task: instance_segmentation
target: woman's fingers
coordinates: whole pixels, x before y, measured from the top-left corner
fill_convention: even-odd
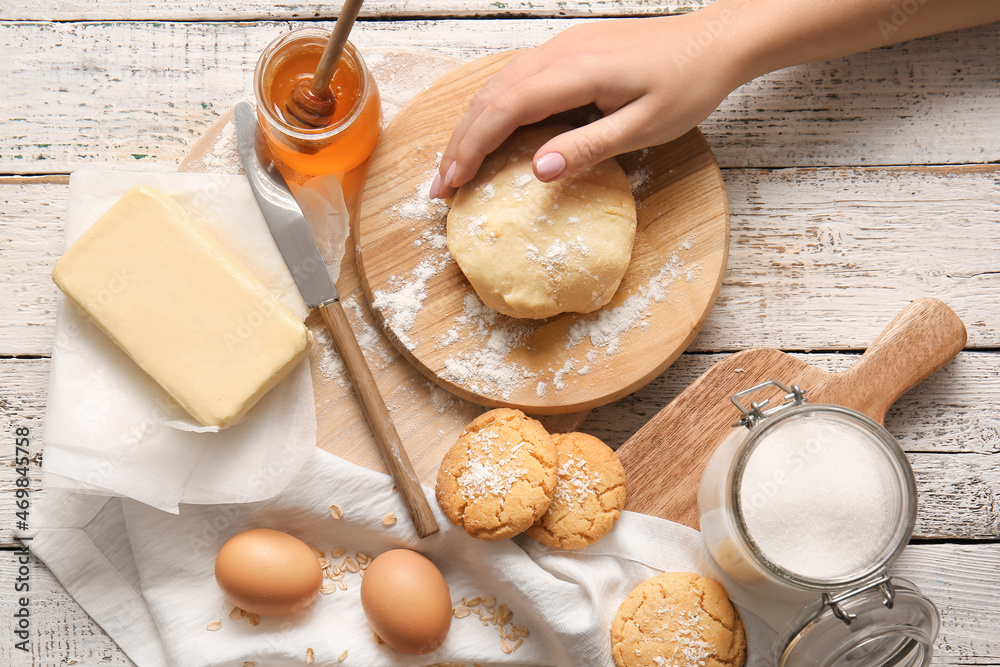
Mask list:
[[[649,133],[650,122],[648,106],[641,100],[637,100],[606,116],[595,121],[559,135],[550,140],[537,151],[533,163],[534,173],[539,180],[549,182],[579,172],[604,160],[632,150],[637,150],[650,144],[651,139]]]

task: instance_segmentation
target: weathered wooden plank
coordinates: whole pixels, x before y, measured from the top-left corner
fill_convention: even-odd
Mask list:
[[[933,295],[950,305],[968,325],[971,347],[995,347],[1000,323],[988,314],[1000,298],[1000,170],[974,171],[953,179],[948,169],[898,169],[730,171],[724,176],[731,208],[731,254],[724,285],[715,308],[694,348],[715,350],[720,342],[740,348],[758,346],[808,350],[865,348],[907,301]]]
[[[929,544],[925,545],[911,545],[901,556],[894,569],[894,574],[910,579],[930,599],[935,602],[942,614],[942,623],[935,647],[935,654],[931,665],[1000,665],[1000,619],[996,616],[1000,603],[1000,581],[997,577],[997,561],[1000,557],[1000,544],[967,545]]]
[[[0,329],[0,353],[7,356],[48,353],[54,335],[56,288],[49,275],[63,248],[62,234],[69,183],[42,183],[30,181],[23,183],[0,183],[0,200],[3,204],[3,216],[0,220],[0,239],[3,249],[0,259]],[[49,343],[38,345],[42,339],[47,339]]]
[[[343,2],[292,2],[270,3],[251,0],[206,3],[193,0],[173,0],[169,3],[137,2],[130,0],[114,0],[97,3],[81,0],[65,3],[48,0],[34,3],[21,0],[10,0],[0,7],[0,20],[41,20],[64,21],[95,20],[179,20],[192,21],[213,20],[301,20],[336,17]],[[586,16],[659,15],[687,11],[708,4],[710,0],[673,1],[655,0],[499,0],[494,2],[472,3],[459,0],[368,0],[360,13],[361,19],[403,17],[441,17]]]
[[[909,300],[934,295],[952,306],[968,325],[971,348],[1000,348],[1000,203],[1000,167],[986,166],[971,168],[911,168],[747,170],[725,170],[724,175],[732,212],[732,237],[729,264],[718,302],[691,351],[722,351],[764,346],[796,350],[863,349]],[[56,289],[48,276],[62,248],[62,218],[68,189],[63,183],[0,182],[0,201],[5,202],[1,231],[6,247],[0,259],[0,355],[48,355],[54,330]]]
[[[9,63],[2,72],[4,89],[32,93],[7,99],[0,107],[0,121],[6,129],[0,140],[0,173],[48,173],[69,171],[83,164],[109,163],[144,168],[180,163],[192,143],[223,110],[250,91],[252,68],[261,49],[278,34],[303,23],[116,22],[0,22],[0,62]],[[1000,26],[994,25],[942,35],[823,63],[791,68],[761,78],[737,90],[702,126],[723,166],[779,166],[980,163],[1000,160],[1000,74],[994,64],[1000,60]],[[353,38],[362,49],[405,46],[470,59],[502,50],[536,45],[581,19],[469,20],[364,21],[355,28]]]
[[[911,546],[900,559],[894,573],[912,580],[928,598],[933,600],[942,612],[942,625],[935,648],[934,667],[944,667],[963,665],[992,665],[1000,662],[1000,587],[995,574],[1000,566],[1000,544],[971,545],[933,544]],[[31,568],[32,585],[31,600],[33,631],[30,653],[27,657],[15,652],[6,636],[0,643],[0,663],[7,665],[132,665],[128,659],[114,643],[86,614],[44,566],[36,561]],[[0,580],[9,581],[15,576],[16,568],[12,551],[0,552]],[[14,611],[15,597],[0,595],[0,613],[7,617]]]
[[[920,503],[916,535],[923,538],[991,539],[1000,537],[1000,352],[962,352],[958,358],[902,398],[887,416],[886,425],[908,452],[918,480]],[[655,382],[631,396],[595,410],[581,428],[617,447],[723,354],[685,354]],[[48,375],[48,359],[0,360],[0,394],[3,398],[0,426],[5,433],[19,425],[31,428],[33,452],[39,447]],[[14,516],[14,471],[12,449],[0,450],[0,516]],[[858,354],[812,354],[798,355],[812,365],[831,370],[842,370],[858,359]],[[11,544],[10,524],[0,525],[0,546]],[[32,488],[38,490],[40,483],[38,465],[32,465]]]
[[[11,624],[6,624],[4,633],[0,641],[0,664],[16,667],[39,667],[45,665],[76,665],[87,666],[100,665],[110,667],[134,665],[126,655],[71,597],[43,564],[31,555],[28,574],[30,589],[27,593],[17,593],[6,590],[0,597],[0,614],[9,619],[17,611],[19,598],[26,595],[29,601],[30,625],[27,652],[16,649]],[[0,581],[13,582],[18,573],[20,553],[10,550],[0,550]]]

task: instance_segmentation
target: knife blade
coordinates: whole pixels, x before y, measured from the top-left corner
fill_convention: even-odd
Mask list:
[[[313,308],[338,298],[337,290],[298,204],[292,196],[285,180],[274,162],[270,150],[257,126],[256,114],[249,102],[242,101],[235,104],[234,115],[238,147],[246,176],[274,240],[307,306]]]
[[[261,133],[253,107],[248,102],[240,101],[234,107],[234,119],[240,156],[253,193],[277,246],[306,304],[311,308],[318,308],[350,377],[363,411],[381,454],[386,463],[420,537],[438,532],[439,527],[358,342],[340,303],[336,288],[301,210],[288,188]]]

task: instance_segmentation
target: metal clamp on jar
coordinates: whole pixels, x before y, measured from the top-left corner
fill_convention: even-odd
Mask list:
[[[744,416],[710,458],[698,490],[701,529],[711,555],[726,572],[754,592],[781,600],[812,599],[780,635],[774,650],[775,664],[787,667],[906,666],[929,665],[940,622],[939,610],[911,582],[888,576],[888,569],[910,540],[916,517],[917,492],[912,469],[900,446],[882,426],[853,409],[835,405],[808,403],[803,389],[772,380],[733,395],[732,401]],[[781,403],[770,407],[768,400],[743,405],[747,396],[771,386],[785,393]]]

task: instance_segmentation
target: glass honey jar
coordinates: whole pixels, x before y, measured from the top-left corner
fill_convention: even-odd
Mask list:
[[[909,542],[916,521],[917,493],[912,469],[901,447],[884,428],[860,412],[842,406],[807,403],[804,390],[772,380],[733,395],[732,400],[743,416],[733,432],[721,442],[707,464],[699,490],[700,527],[708,549],[721,568],[751,591],[770,598],[802,601],[801,611],[783,630],[773,648],[773,664],[783,667],[912,667],[929,665],[940,622],[939,610],[910,582],[889,576],[888,569]],[[744,405],[746,396],[769,387],[781,389],[785,398],[772,408],[767,400]]]
[[[351,42],[347,42],[330,84],[336,103],[333,117],[328,125],[319,128],[305,127],[289,121],[283,108],[296,84],[304,78],[311,78],[330,36],[329,32],[316,28],[305,28],[290,32],[276,39],[264,49],[257,63],[254,76],[254,91],[259,121],[266,140],[274,155],[287,166],[300,173],[311,176],[345,172],[363,163],[374,149],[381,131],[381,102],[378,88],[360,53]]]

